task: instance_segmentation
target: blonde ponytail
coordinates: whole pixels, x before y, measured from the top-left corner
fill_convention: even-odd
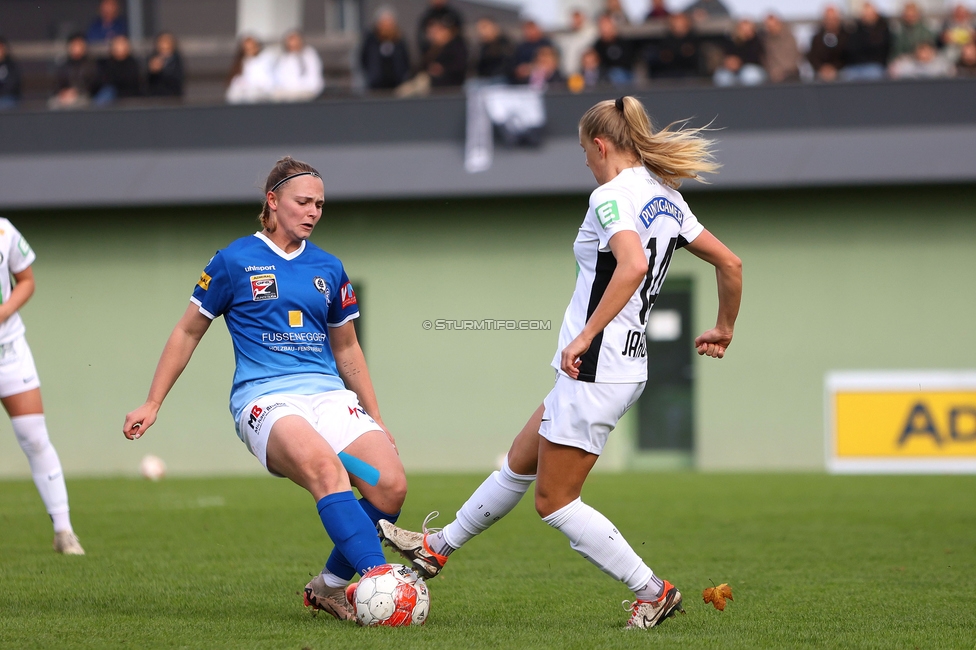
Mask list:
[[[712,152],[713,142],[702,135],[708,128],[681,128],[686,121],[674,122],[655,133],[643,105],[635,97],[625,96],[616,100],[606,100],[591,107],[580,120],[579,128],[586,139],[601,137],[607,139],[618,149],[633,153],[648,171],[656,176],[667,186],[677,188],[684,179],[693,179],[703,183],[708,182],[700,174],[717,172],[720,165],[715,161]]]

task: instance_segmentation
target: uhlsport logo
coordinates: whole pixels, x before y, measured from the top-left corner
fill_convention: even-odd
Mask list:
[[[654,219],[660,216],[665,216],[675,219],[680,226],[683,222],[684,216],[682,211],[673,203],[665,197],[656,197],[646,204],[640,212],[639,217],[645,228],[649,228]]]
[[[619,212],[616,200],[610,200],[598,205],[595,211],[601,226],[605,229],[611,224],[620,220]]]
[[[341,305],[343,309],[357,304],[357,298],[350,282],[346,282],[340,289]]]
[[[278,298],[278,292],[275,274],[263,274],[259,275],[250,276],[251,287],[252,291],[252,299],[255,301],[272,300]]]

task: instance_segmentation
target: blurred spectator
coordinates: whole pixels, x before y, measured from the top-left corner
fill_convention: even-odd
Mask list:
[[[127,21],[121,14],[120,6],[117,0],[101,0],[99,7],[99,15],[92,22],[87,31],[87,40],[91,43],[98,43],[111,40],[118,35],[128,36],[128,30]]]
[[[272,60],[269,54],[263,51],[261,43],[252,36],[244,36],[240,41],[233,65],[229,77],[226,98],[229,103],[248,103],[269,100],[271,96],[273,86],[272,67]]]
[[[444,24],[453,29],[459,34],[463,34],[463,17],[456,9],[448,5],[448,0],[429,0],[428,7],[421,16],[418,22],[417,35],[417,40],[422,59],[426,54],[431,45],[428,35],[428,27],[430,23],[436,21]]]
[[[600,59],[601,76],[615,85],[625,85],[633,82],[634,47],[632,41],[621,38],[617,30],[617,26],[610,14],[602,14],[598,20],[598,29],[599,37],[593,46]]]
[[[402,37],[395,13],[391,7],[382,7],[376,11],[373,27],[364,38],[360,54],[360,61],[368,89],[394,89],[408,79],[410,75],[409,53]]]
[[[961,3],[954,6],[949,16],[943,25],[940,37],[941,45],[958,50],[968,43],[976,41],[972,17],[968,9]]]
[[[552,43],[537,23],[530,19],[522,22],[522,29],[523,41],[516,46],[514,58],[514,66],[512,78],[513,83],[527,83],[531,72],[531,68],[538,48],[545,46],[552,47]]]
[[[323,91],[325,84],[321,58],[314,48],[306,44],[300,32],[294,30],[287,33],[284,38],[282,50],[273,61],[271,71],[273,81],[272,99],[276,101],[308,101],[316,98]]]
[[[596,87],[601,83],[600,66],[599,56],[594,49],[588,48],[581,56],[579,64],[579,72],[569,77],[567,83],[571,91],[576,92],[581,92],[585,89],[591,89]]]
[[[791,29],[786,26],[776,14],[769,13],[764,20],[764,30],[762,40],[764,54],[763,59],[763,64],[770,81],[774,83],[789,81],[798,81],[800,77],[799,68],[800,54],[796,40]]]
[[[935,36],[925,24],[918,6],[915,2],[907,2],[904,7],[901,17],[895,24],[895,28],[892,52],[892,59],[904,55],[915,55],[916,47],[919,43],[935,43]]]
[[[691,16],[695,22],[700,22],[704,20],[731,18],[731,13],[720,0],[696,0],[684,9],[684,12]]]
[[[725,48],[725,54],[719,67],[715,72],[713,78],[715,84],[719,86],[746,85],[756,85],[764,83],[767,79],[767,75],[762,65],[764,54],[763,45],[757,35],[755,26],[750,20],[739,20],[736,24],[732,36]]]
[[[467,49],[466,45],[453,21],[449,20],[443,21],[435,20],[428,23],[427,38],[430,46],[424,59],[425,70],[430,80],[430,86],[434,88],[462,86],[465,82],[468,60]]]
[[[630,24],[629,18],[623,9],[621,2],[621,0],[605,0],[605,7],[602,14],[609,15],[617,26],[620,27],[626,26]]]
[[[891,63],[889,72],[892,78],[897,79],[939,78],[955,76],[955,65],[946,57],[938,53],[933,43],[921,40],[916,46],[914,53],[900,56]]]
[[[854,29],[848,37],[845,55],[845,67],[840,73],[841,80],[875,80],[884,78],[891,47],[891,36],[887,21],[869,1],[862,5],[861,13]]]
[[[666,8],[665,0],[652,0],[650,9],[646,17],[646,21],[651,21],[668,18],[672,13]]]
[[[971,78],[976,77],[976,41],[971,41],[962,47],[959,59],[956,65],[957,76]]]
[[[558,47],[561,54],[561,70],[567,78],[579,71],[579,67],[583,52],[590,48],[597,37],[597,27],[580,9],[576,9],[571,13],[570,30],[555,37],[555,43]]]
[[[476,73],[478,77],[502,83],[507,81],[511,74],[514,63],[514,46],[495,21],[489,18],[482,18],[477,21],[476,26],[480,46],[478,59],[476,67]]]
[[[700,58],[700,39],[692,32],[692,25],[690,17],[683,13],[677,13],[670,16],[668,20],[668,31],[656,48],[648,48],[649,55],[648,68],[652,78],[687,78],[699,76],[701,63]]]
[[[844,65],[844,56],[848,35],[843,26],[841,14],[835,6],[829,6],[825,9],[823,20],[819,29],[811,40],[810,46],[807,57],[818,79],[824,81],[835,81],[839,71]]]
[[[4,37],[0,35],[0,110],[12,108],[19,103],[21,95],[21,72],[17,63],[11,56],[8,43]]]
[[[137,97],[144,94],[143,79],[139,65],[132,54],[131,44],[127,36],[118,33],[110,40],[109,56],[98,61],[98,81],[99,87],[93,98],[93,102],[97,105],[104,105],[112,103],[117,99]]]
[[[528,84],[532,88],[543,91],[553,85],[565,83],[565,78],[560,72],[558,55],[554,47],[544,46],[537,49],[536,57],[533,62]]]
[[[54,109],[79,107],[88,105],[98,82],[98,71],[95,63],[88,54],[88,45],[85,35],[78,33],[69,36],[67,44],[67,59],[57,66],[55,73],[55,94],[49,99],[49,107]]]
[[[181,57],[179,53],[174,35],[169,32],[162,32],[155,37],[154,49],[147,62],[148,95],[156,96],[182,97],[184,90],[184,71]]]

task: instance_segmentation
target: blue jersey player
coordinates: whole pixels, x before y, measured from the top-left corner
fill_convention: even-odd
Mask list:
[[[305,588],[305,604],[348,621],[354,616],[345,592],[352,577],[385,562],[375,528],[379,519],[395,519],[406,495],[406,480],[393,438],[383,424],[364,357],[352,322],[359,314],[356,296],[339,259],[307,241],[322,213],[325,189],[315,168],[288,157],[280,160],[267,178],[261,231],[233,242],[211,258],[194,289],[190,305],[174,329],[159,360],[146,403],[127,415],[122,432],[129,439],[138,439],[155,422],[159,408],[214,318],[223,315],[234,345],[236,369],[229,403],[239,437],[271,474],[286,477],[312,493],[323,525],[336,546],[323,569]],[[356,487],[363,497],[357,502],[351,486]]]

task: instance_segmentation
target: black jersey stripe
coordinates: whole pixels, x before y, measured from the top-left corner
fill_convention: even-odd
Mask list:
[[[647,264],[648,272],[647,270],[645,281],[640,291],[641,303],[642,303],[639,318],[641,324],[646,326],[646,320],[649,309],[654,303],[650,293],[650,289],[654,279],[654,274],[653,272],[656,260],[657,250],[656,238],[650,238],[646,247],[649,252],[649,256]]]
[[[617,262],[612,252],[598,252],[593,283],[590,290],[590,296],[586,316],[587,323],[593,314],[602,298],[616,268]],[[580,381],[595,382],[603,336],[602,330],[594,338],[587,352],[582,355],[578,378]]]
[[[655,275],[655,282],[652,287],[651,294],[655,295],[659,294],[669,268],[673,253],[676,247],[677,242],[677,238],[671,238],[669,242],[665,254],[661,260],[660,266]]]

